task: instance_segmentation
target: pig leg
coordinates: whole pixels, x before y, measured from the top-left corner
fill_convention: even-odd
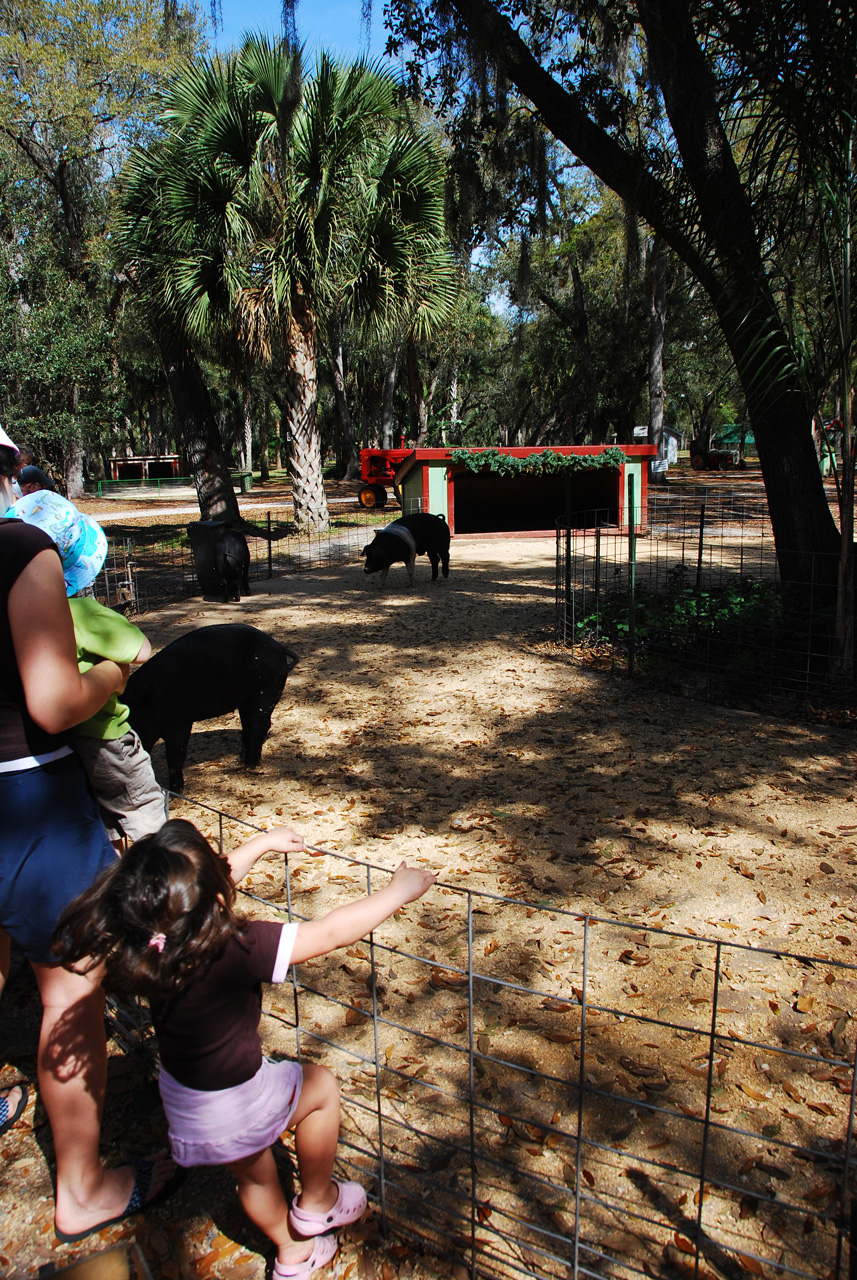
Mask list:
[[[432,581],[436,581],[438,576],[438,570],[440,562],[439,553],[432,551],[427,552],[432,568]]]
[[[390,566],[386,566],[381,570],[380,583],[380,588],[384,589],[386,584],[386,580],[388,575]]]
[[[449,576],[449,549],[444,552],[441,552],[442,572],[445,579]]]
[[[412,588],[414,585],[414,578],[415,556],[412,556],[405,564],[409,579],[409,584]]]
[[[247,768],[254,768],[259,764],[263,745],[270,730],[272,714],[282,694],[285,683],[285,676],[281,683],[239,706],[238,710],[242,728],[242,739],[241,760]]]
[[[172,725],[163,733],[168,771],[169,784],[169,790],[181,793],[184,789],[183,768],[186,758],[190,735],[192,728],[192,722],[186,721],[181,723]]]

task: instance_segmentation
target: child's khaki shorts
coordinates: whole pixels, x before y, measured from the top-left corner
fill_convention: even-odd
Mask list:
[[[165,793],[155,778],[150,758],[133,729],[118,739],[104,740],[73,734],[73,745],[85,768],[100,806],[110,839],[115,842],[125,837],[130,843],[159,829],[168,818],[168,807]]]

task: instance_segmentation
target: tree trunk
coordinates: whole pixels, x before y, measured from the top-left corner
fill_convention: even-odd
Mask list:
[[[270,479],[268,453],[270,414],[267,410],[261,418],[259,430],[260,439],[259,460],[260,482],[267,483]]]
[[[289,363],[284,386],[287,429],[290,435],[287,464],[292,481],[296,528],[302,531],[323,531],[329,529],[329,517],[323,482],[321,443],[317,425],[317,374],[314,317],[301,296],[293,298],[292,312],[288,323],[287,344]]]
[[[361,471],[359,451],[357,447],[354,425],[347,399],[344,374],[344,363],[341,330],[341,318],[339,312],[335,310],[330,318],[328,328],[328,339],[329,343],[328,356],[333,379],[335,405],[339,429],[340,455],[343,479],[353,481],[359,480]]]
[[[829,507],[815,453],[812,431],[812,412],[805,393],[795,386],[790,366],[777,377],[779,363],[789,358],[786,335],[781,331],[776,313],[746,299],[748,322],[735,324],[735,307],[717,307],[718,315],[745,394],[749,421],[756,442],[781,574],[785,580],[815,586],[835,584],[840,537]]]
[[[65,454],[65,474],[66,496],[72,501],[82,498],[84,494],[84,454],[82,444],[78,436],[74,436],[69,442]],[[75,383],[72,389],[72,413],[76,415],[79,401],[79,386]]]
[[[184,452],[193,477],[202,520],[225,520],[239,525],[243,523],[224,455],[220,431],[213,413],[209,393],[195,357],[187,351],[162,347],[160,354]]]
[[[650,318],[649,367],[649,410],[648,443],[657,447],[656,460],[660,460],[662,453],[664,406],[663,354],[667,306],[666,287],[666,273],[667,261],[666,246],[661,237],[656,236],[653,248],[649,297]],[[651,484],[666,485],[666,472],[660,469],[655,471],[650,467],[649,479]]]
[[[252,407],[250,386],[248,380],[242,389],[242,409],[243,431],[242,454],[242,469],[247,472],[252,472]]]
[[[84,452],[79,439],[71,439],[69,443],[65,455],[65,474],[66,496],[72,501],[83,498],[85,494],[84,481]]]
[[[406,347],[406,361],[408,384],[409,414],[411,431],[411,438],[419,445],[425,433],[426,419],[424,397],[415,344],[412,336],[408,336]]]
[[[460,397],[458,375],[458,360],[454,357],[450,380],[450,412],[449,433],[445,423],[442,428],[441,439],[442,446],[447,447],[448,437],[460,444],[459,424],[460,406]]]
[[[395,447],[393,436],[393,403],[398,372],[399,353],[400,349],[397,345],[393,352],[385,374],[382,398],[381,429],[381,448],[390,449]]]

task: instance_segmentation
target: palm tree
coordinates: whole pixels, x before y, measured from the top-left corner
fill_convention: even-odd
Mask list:
[[[318,336],[335,316],[343,314],[378,336],[406,328],[424,334],[449,313],[455,294],[455,271],[444,241],[442,157],[432,140],[408,117],[397,81],[363,60],[345,68],[322,56],[298,106],[299,58],[290,45],[253,36],[233,57],[197,62],[175,85],[163,120],[170,133],[154,152],[165,225],[157,247],[156,275],[164,308],[192,343],[213,343],[224,358],[255,359],[270,367],[272,388],[283,412],[298,527],[323,529],[328,523],[316,413]]]
[[[194,63],[177,81],[162,117],[163,136],[133,152],[123,172],[116,226],[118,239],[126,257],[125,274],[136,288],[161,356],[182,439],[194,475],[203,519],[241,520],[199,356],[213,353],[234,370],[243,371],[243,355],[230,330],[231,296],[243,277],[223,225],[228,213],[237,226],[236,195],[240,193],[247,164],[244,148],[254,132],[246,119],[236,123],[228,68],[218,60]],[[293,53],[270,70],[281,85],[279,115],[286,125],[300,98],[299,61]],[[183,121],[204,106],[208,132],[185,128]],[[261,131],[249,108],[257,136]]]

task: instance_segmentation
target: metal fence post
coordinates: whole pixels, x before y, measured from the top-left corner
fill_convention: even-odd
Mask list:
[[[381,1081],[377,986],[377,969],[374,936],[372,931],[369,935],[373,1033],[374,1037],[376,1107],[378,1130],[379,1193],[381,1214],[382,1230],[386,1237],[388,1228],[386,1200],[386,1183],[384,1141],[384,1128]],[[372,883],[371,868],[367,866],[367,897],[372,891]]]
[[[633,676],[635,668],[635,595],[636,547],[635,524],[635,478],[633,474],[628,475],[628,540],[629,562],[629,611],[628,634],[628,677]]]
[[[717,1030],[718,1003],[722,950],[722,944],[719,940],[716,944],[712,999],[712,1006],[708,1052],[705,1112],[700,1160],[699,1184],[696,1231],[694,1277],[698,1280],[700,1268],[700,1243],[703,1233],[702,1220],[704,1204],[708,1150],[711,1127],[711,1108],[715,1066],[714,1061]]]
[[[578,1088],[576,1169],[575,1176],[575,1211],[573,1273],[574,1280],[578,1280],[580,1267],[579,1257],[581,1224],[581,1211],[582,1147],[584,1115],[584,1093],[586,1086],[585,1070],[586,1023],[589,939],[590,917],[584,918],[583,961],[581,999],[581,1026]]]
[[[596,527],[595,550],[595,581],[594,586],[596,621],[596,634],[600,636],[600,593],[601,571],[600,561],[601,555],[600,551],[601,545],[601,529],[599,525]]]
[[[271,528],[271,512],[267,511],[267,548],[268,570],[268,579],[273,578],[272,555]]]
[[[705,499],[703,500],[700,511],[697,564],[696,585],[696,590],[700,590],[703,558],[704,534],[706,507]]]
[[[473,920],[472,893],[467,893],[467,941],[468,963],[468,1025],[469,1035],[468,1055],[469,1065],[469,1113],[470,1197],[471,1259],[470,1272],[471,1280],[476,1280],[476,1266],[477,1244],[476,1234],[478,1218],[477,1203],[477,1181],[475,1147],[475,1126],[474,1103],[475,1077],[475,1047],[473,973]]]

